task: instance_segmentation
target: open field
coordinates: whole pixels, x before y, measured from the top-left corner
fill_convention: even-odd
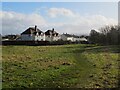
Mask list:
[[[118,59],[118,54],[119,54],[118,50],[118,46],[102,46],[92,45],[86,44],[88,45],[82,44],[78,44],[74,45],[70,45],[52,46],[3,46],[2,49],[2,59],[3,57],[2,63],[3,71],[2,82],[3,88],[11,88],[15,87],[22,88],[26,87],[29,88],[39,88],[44,87],[44,88],[48,87],[53,88],[57,87],[58,88],[105,88],[103,87],[109,88],[113,88],[118,87],[118,68],[119,70],[118,64],[119,60]]]

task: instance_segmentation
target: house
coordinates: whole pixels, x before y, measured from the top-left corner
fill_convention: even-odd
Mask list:
[[[81,37],[76,35],[66,34],[62,34],[61,37],[62,40],[65,41],[73,41],[71,42],[81,41],[79,42],[85,41],[86,43],[87,39],[85,37]]]
[[[20,36],[18,35],[4,35],[6,36],[2,36],[1,40],[2,38],[2,41],[6,41],[10,40],[11,41],[15,40]]]
[[[33,27],[29,27],[28,29],[21,33],[21,38],[19,40],[32,41],[32,40],[39,41],[45,41],[45,36],[44,32],[43,32],[37,28],[37,26]]]
[[[77,42],[75,41],[80,42],[85,42],[83,41],[87,42],[87,39],[85,37],[81,37],[76,35],[67,34],[63,34],[61,35],[54,30],[54,28],[51,30],[47,30],[45,33],[38,29],[36,25],[35,27],[29,27],[28,29],[21,33],[21,37],[17,38],[17,40],[28,41],[51,41],[49,42],[54,41],[60,41],[58,40],[66,41]]]
[[[61,36],[61,40],[66,41],[74,41],[74,37],[72,35],[68,34],[62,34]]]
[[[48,41],[58,41],[60,38],[59,32],[58,34],[55,30],[54,32],[54,28],[51,30],[47,30],[45,33],[45,40]]]
[[[80,36],[75,35],[71,35],[73,36],[73,40],[74,42],[79,41],[80,41],[81,37],[80,39]]]

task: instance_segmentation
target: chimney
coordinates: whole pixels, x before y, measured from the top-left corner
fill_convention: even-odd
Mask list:
[[[35,24],[35,31],[37,31],[37,26]]]
[[[52,30],[54,33],[54,28]]]

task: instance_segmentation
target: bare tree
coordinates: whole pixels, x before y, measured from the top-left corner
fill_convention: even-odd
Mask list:
[[[115,45],[119,43],[120,35],[120,26],[116,25],[117,26],[108,26],[102,27],[98,30],[101,32],[96,32],[95,30],[91,30],[90,35],[90,41],[94,43],[104,44],[111,45]]]

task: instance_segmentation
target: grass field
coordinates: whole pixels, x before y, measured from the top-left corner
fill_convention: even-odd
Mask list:
[[[113,88],[118,87],[118,68],[119,70],[118,64],[119,60],[118,59],[118,54],[119,54],[118,50],[118,46],[102,46],[92,45],[86,44],[88,45],[82,44],[78,44],[74,45],[70,45],[52,46],[2,46],[2,65],[3,69],[2,78],[2,82],[3,88],[25,88],[23,87],[30,88],[59,88],[105,88],[103,87],[109,88]]]

